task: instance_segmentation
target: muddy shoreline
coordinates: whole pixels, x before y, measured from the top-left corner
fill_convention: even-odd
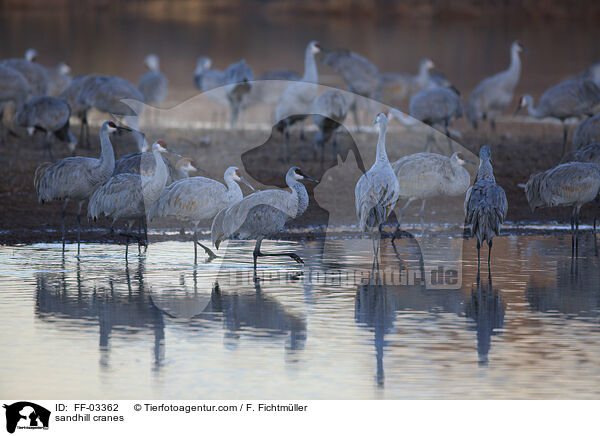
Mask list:
[[[297,163],[308,173],[320,179],[325,188],[307,185],[312,200],[309,209],[303,216],[291,223],[291,229],[331,225],[355,225],[353,197],[354,182],[361,174],[356,157],[360,155],[366,169],[371,165],[376,139],[373,133],[350,134],[342,132],[335,150],[330,146],[320,155],[296,138],[291,145],[291,155],[285,159],[282,139],[267,132],[235,130],[208,130],[184,131],[172,129],[158,132],[148,132],[149,138],[162,137],[179,152],[194,159],[204,171],[200,175],[221,180],[224,169],[231,165],[238,165],[257,189],[270,189],[283,186],[283,169]],[[463,133],[459,143],[467,150],[477,153],[481,144],[491,144],[496,181],[505,189],[509,203],[508,221],[514,223],[569,223],[569,208],[556,208],[539,210],[534,214],[530,212],[523,190],[516,185],[526,181],[532,173],[552,167],[560,161],[561,145],[560,126],[553,124],[499,123],[500,136],[484,129],[473,131],[464,122],[455,124],[457,129]],[[47,160],[41,146],[41,138],[9,137],[8,143],[3,146],[5,155],[0,164],[0,245],[8,245],[60,241],[61,202],[39,205],[33,185],[33,177],[36,166]],[[422,133],[398,130],[389,134],[388,151],[391,160],[406,154],[423,150],[419,148]],[[456,217],[460,216],[463,198],[456,198],[449,204],[432,200],[427,208],[426,223],[448,214],[447,222],[459,224]],[[82,221],[82,242],[115,242],[115,237],[101,229],[110,227],[108,220],[90,224],[84,214]],[[114,138],[117,158],[137,149],[129,137]],[[67,211],[67,240],[75,240],[76,204],[69,204]],[[93,130],[91,149],[78,148],[77,155],[97,156],[99,152],[97,130]],[[149,226],[153,234],[161,233],[162,229],[176,230],[182,227],[176,222],[153,222]],[[597,208],[595,203],[584,206],[582,210],[582,223],[591,225]],[[281,237],[302,238],[322,237],[324,232],[313,229],[299,233],[294,231]],[[54,160],[67,156],[66,146],[57,142],[53,147]],[[408,224],[416,222],[418,208],[416,203],[406,214]],[[209,229],[210,221],[200,227],[205,231]],[[474,175],[477,167],[467,168]],[[77,134],[77,125],[71,128]],[[245,196],[251,191],[244,188]]]

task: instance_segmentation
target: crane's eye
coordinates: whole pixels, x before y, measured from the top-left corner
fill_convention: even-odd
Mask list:
[[[114,122],[110,122],[108,123],[109,127],[114,128],[116,128],[117,127]]]

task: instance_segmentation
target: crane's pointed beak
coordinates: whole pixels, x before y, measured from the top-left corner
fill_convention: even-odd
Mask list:
[[[181,158],[183,158],[183,156],[174,150],[170,148],[167,148],[167,152],[169,152],[169,153]]]
[[[241,182],[248,186],[252,191],[256,191],[255,190],[253,187],[244,177],[240,176],[239,177]]]
[[[478,164],[474,161],[468,159],[464,159],[464,162],[474,165],[476,165]]]
[[[303,174],[303,178],[306,180],[308,180],[312,181],[316,183],[320,183],[319,180],[316,179],[312,177],[305,174]]]
[[[129,127],[117,125],[116,128],[117,130],[122,131],[131,132],[134,130],[130,128]]]

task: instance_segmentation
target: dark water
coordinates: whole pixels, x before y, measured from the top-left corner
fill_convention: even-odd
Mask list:
[[[257,287],[250,279],[252,242],[230,242],[225,259],[193,268],[191,243],[169,242],[152,244],[144,258],[132,255],[125,265],[122,246],[85,245],[80,260],[75,259],[72,246],[63,261],[58,244],[0,248],[0,342],[4,351],[0,364],[0,374],[36,374],[34,383],[3,375],[0,390],[7,397],[69,398],[449,398],[597,398],[600,394],[600,266],[589,234],[582,238],[580,259],[570,260],[570,239],[565,236],[508,236],[496,239],[492,281],[485,268],[478,282],[472,240],[464,244],[461,283],[451,289],[426,289],[421,285],[369,284],[351,275],[358,270],[369,271],[371,255],[368,239],[331,240],[326,250],[320,242],[264,243],[264,251],[295,250],[308,262],[304,268],[285,259],[263,261],[259,269],[263,279]],[[402,240],[395,251],[387,244],[382,245],[382,270],[419,267],[413,243]]]

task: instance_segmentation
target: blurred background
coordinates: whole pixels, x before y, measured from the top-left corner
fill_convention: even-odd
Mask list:
[[[509,62],[509,44],[519,38],[530,51],[523,56],[523,73],[517,91],[537,94],[561,80],[577,73],[600,58],[600,47],[592,41],[600,41],[600,2],[555,0],[507,1],[446,0],[397,1],[335,0],[330,1],[152,0],[121,1],[99,0],[2,0],[0,4],[0,49],[2,58],[21,57],[29,46],[38,50],[40,63],[50,65],[63,60],[70,64],[74,76],[92,72],[119,75],[135,83],[144,71],[143,58],[152,51],[161,58],[161,68],[169,78],[170,86],[167,102],[174,103],[197,93],[191,80],[198,56],[211,56],[215,68],[221,69],[244,57],[256,74],[283,67],[302,72],[304,48],[309,40],[317,39],[325,48],[346,48],[366,56],[383,72],[417,72],[419,61],[426,56],[434,60],[437,70],[442,71],[466,95],[483,77],[506,68]],[[327,84],[330,71],[319,63],[322,82]]]

